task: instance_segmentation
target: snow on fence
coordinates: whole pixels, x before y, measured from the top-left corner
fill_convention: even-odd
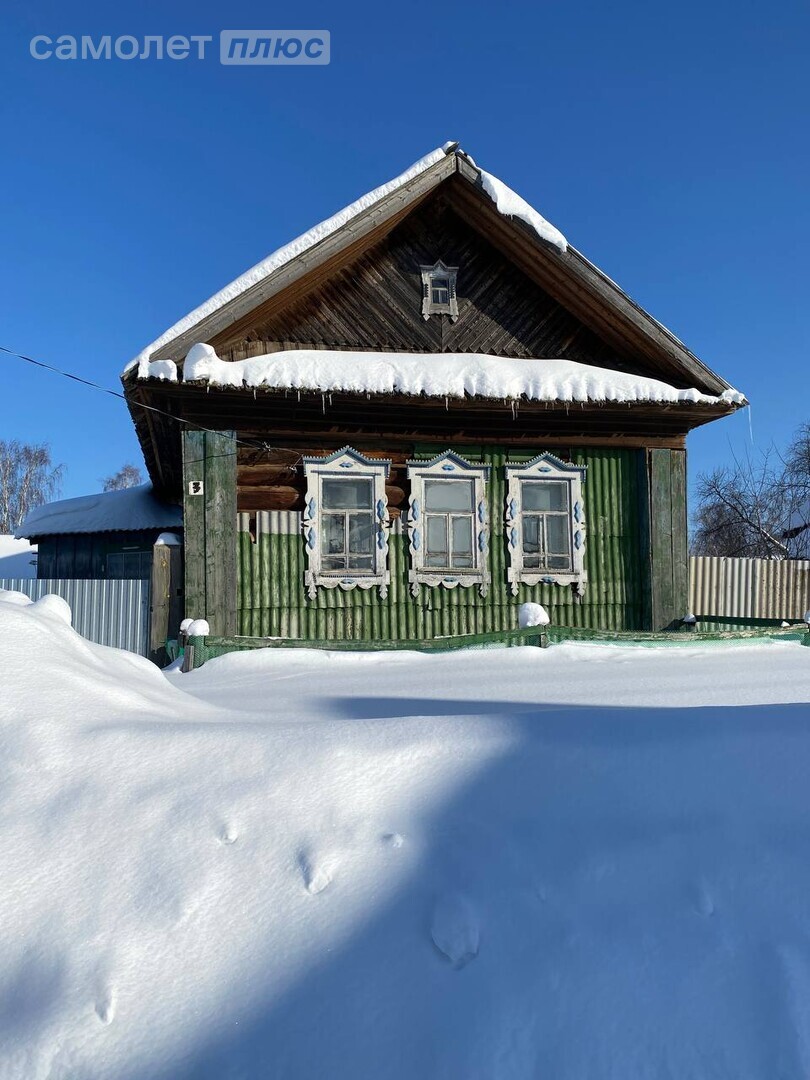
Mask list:
[[[46,579],[0,578],[0,589],[22,592],[34,600],[52,592],[64,598],[71,607],[74,629],[84,637],[97,643],[127,650],[145,656],[149,656],[150,581],[137,579]]]
[[[690,560],[690,608],[697,616],[710,616],[794,620],[801,619],[810,606],[810,560],[777,560],[692,556]]]

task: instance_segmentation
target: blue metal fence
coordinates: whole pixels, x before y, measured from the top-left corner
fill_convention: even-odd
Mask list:
[[[84,637],[96,643],[124,649],[147,657],[149,648],[150,581],[137,579],[52,579],[0,578],[0,589],[22,592],[34,600],[50,593],[63,597],[72,609],[74,628]]]

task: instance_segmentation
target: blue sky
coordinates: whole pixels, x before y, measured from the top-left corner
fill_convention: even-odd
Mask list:
[[[581,250],[751,400],[754,445],[783,442],[810,413],[807,251],[810,247],[807,53],[810,40],[808,5],[576,3],[398,5],[374,3],[65,3],[6,0],[0,20],[0,127],[4,151],[0,179],[0,342],[114,388],[125,361],[182,315],[266,254],[451,137],[529,200]],[[0,355],[0,436],[50,442],[56,459],[66,465],[64,496],[95,490],[101,477],[140,455],[124,405]],[[32,35],[213,34],[225,28],[327,28],[332,34],[332,63],[324,67],[224,67],[213,47],[204,61],[33,61],[28,52]],[[724,462],[749,444],[749,418],[744,413],[696,432],[690,438],[690,475]]]

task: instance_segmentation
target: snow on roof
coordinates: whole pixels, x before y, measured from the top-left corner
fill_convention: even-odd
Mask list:
[[[288,350],[228,363],[220,359],[211,345],[198,343],[189,350],[183,369],[183,382],[201,382],[211,386],[376,394],[394,394],[448,398],[472,397],[501,400],[520,400],[567,403],[604,402],[630,403],[641,402],[719,404],[745,405],[745,397],[735,389],[726,391],[718,398],[693,389],[679,389],[655,379],[587,365],[564,359],[517,359],[470,353],[406,353],[318,350]]]
[[[520,196],[495,176],[476,166],[479,170],[484,190],[495,203],[498,210],[502,215],[519,219],[531,227],[542,238],[554,245],[562,252],[567,251],[567,241],[563,235]]]
[[[150,483],[139,486],[48,503],[31,511],[16,532],[17,537],[31,538],[46,535],[175,528],[182,527],[182,511],[180,507],[158,501]]]
[[[356,217],[417,177],[449,154],[459,151],[456,143],[449,142],[427,154],[398,176],[373,190],[271,254],[211,297],[176,323],[140,352],[124,369],[124,374],[137,365],[139,377],[147,377],[146,368],[151,355],[249,289],[341,228]],[[499,179],[480,169],[469,156],[464,155],[480,172],[484,189],[502,215],[521,219],[536,231],[541,238],[550,242],[564,252],[567,248],[565,237],[524,200]],[[161,378],[170,379],[170,375],[164,372]],[[157,377],[154,371],[150,377]]]

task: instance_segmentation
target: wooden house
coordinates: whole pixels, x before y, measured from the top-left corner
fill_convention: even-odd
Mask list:
[[[686,436],[691,429],[739,409],[746,401],[573,247],[535,210],[453,144],[448,144],[260,263],[167,331],[126,367],[122,381],[152,482],[160,497],[184,501],[186,615],[208,618],[213,636],[269,636],[308,639],[408,640],[515,628],[520,603],[541,602],[557,624],[624,630],[673,627],[687,609]]]

